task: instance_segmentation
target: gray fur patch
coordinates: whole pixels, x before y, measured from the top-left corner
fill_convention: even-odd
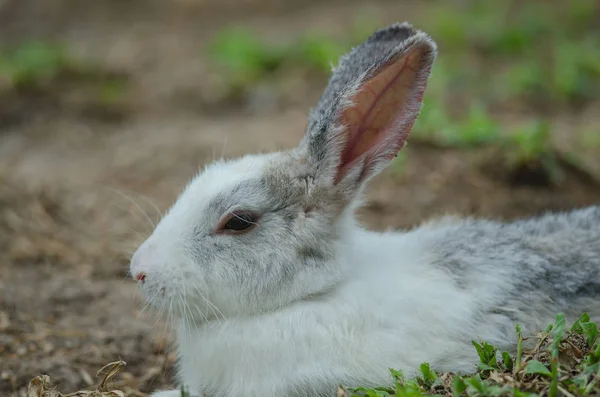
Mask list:
[[[558,310],[567,313],[579,313],[591,310],[590,303],[600,298],[600,207],[596,206],[562,213],[553,213],[505,224],[486,220],[466,220],[461,223],[435,229],[432,234],[431,248],[436,258],[434,265],[443,269],[453,277],[460,288],[473,291],[481,285],[489,284],[490,277],[497,280],[497,300],[493,302],[482,302],[482,322],[487,315],[498,314],[506,316],[507,321],[532,324],[537,318],[540,327],[546,327],[546,321],[551,321]]]

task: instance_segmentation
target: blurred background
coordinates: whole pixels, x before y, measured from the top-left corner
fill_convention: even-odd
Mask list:
[[[338,57],[377,29],[396,21],[407,21],[430,34],[440,47],[421,114],[407,146],[394,163],[371,184],[367,205],[359,214],[365,225],[377,229],[410,227],[429,217],[450,213],[510,219],[600,202],[600,3],[596,0],[493,1],[445,0],[411,1],[271,0],[2,0],[0,8],[0,396],[23,396],[30,378],[46,372],[65,394],[97,383],[96,371],[109,362],[121,359],[128,363],[114,384],[134,396],[173,382],[173,361],[168,328],[152,315],[139,315],[142,304],[133,282],[125,279],[130,255],[200,166],[213,159],[293,147],[303,136],[308,109],[316,102]]]

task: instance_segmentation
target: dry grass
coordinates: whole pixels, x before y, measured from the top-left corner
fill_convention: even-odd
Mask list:
[[[124,361],[116,361],[107,364],[96,373],[97,377],[103,376],[101,382],[93,388],[88,390],[82,390],[66,394],[62,393],[52,386],[50,377],[47,375],[38,376],[30,381],[27,392],[27,397],[138,397],[145,396],[146,394],[126,388],[125,390],[118,390],[118,383],[112,379],[127,365]]]

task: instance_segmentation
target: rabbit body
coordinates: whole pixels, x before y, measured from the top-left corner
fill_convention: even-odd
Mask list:
[[[356,227],[340,241],[338,260],[346,262],[348,271],[345,280],[336,288],[305,299],[274,312],[229,320],[224,324],[213,322],[190,330],[190,324],[178,326],[180,379],[192,390],[201,390],[209,396],[333,396],[338,383],[348,386],[392,386],[388,368],[401,369],[408,376],[414,375],[422,361],[441,371],[473,372],[478,359],[471,342],[480,338],[504,350],[515,352],[515,323],[520,323],[526,336],[530,335],[552,323],[557,312],[563,312],[571,321],[587,310],[595,320],[600,320],[600,207],[591,207],[507,224],[481,220],[456,220],[449,224],[435,222],[406,232],[375,233]]]
[[[422,362],[429,362],[436,371],[471,372],[479,359],[470,341],[482,339],[504,350],[514,351],[515,323],[520,323],[526,335],[546,327],[560,311],[571,320],[586,310],[595,319],[600,318],[600,207],[591,207],[507,223],[485,220],[446,218],[424,224],[409,231],[379,233],[362,229],[353,216],[368,180],[386,166],[404,145],[419,109],[436,48],[431,38],[406,24],[396,24],[377,32],[341,60],[316,108],[311,111],[306,136],[296,149],[217,162],[207,167],[191,182],[132,259],[131,268],[151,304],[169,314],[176,324],[179,359],[179,379],[192,397],[285,396],[333,396],[338,385],[353,387],[392,385],[389,368],[403,370],[406,376],[413,376]],[[179,390],[155,392],[154,397],[176,397]]]

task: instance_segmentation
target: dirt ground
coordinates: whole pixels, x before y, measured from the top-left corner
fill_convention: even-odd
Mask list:
[[[324,81],[318,80],[260,106],[222,103],[213,91],[203,51],[210,35],[223,26],[243,24],[263,31],[268,35],[286,35],[308,27],[339,33],[364,6],[364,2],[340,1],[179,0],[168,2],[145,0],[87,2],[60,0],[16,0],[0,2],[0,37],[8,44],[32,35],[64,40],[74,53],[130,76],[132,85],[125,111],[117,115],[91,111],[66,89],[63,99],[34,98],[15,104],[0,117],[0,396],[23,396],[30,378],[45,373],[66,393],[98,383],[94,373],[106,363],[121,359],[128,363],[116,385],[147,392],[172,383],[174,356],[169,353],[170,340],[167,327],[151,315],[139,315],[142,303],[134,282],[126,278],[129,256],[198,167],[216,157],[291,147],[302,137],[307,109],[315,102]],[[517,184],[502,167],[497,153],[490,149],[473,150],[445,149],[417,143],[411,145],[405,172],[399,175],[389,170],[376,179],[369,191],[369,203],[360,214],[366,225],[380,230],[390,227],[409,227],[429,217],[449,212],[509,219],[600,202],[600,182],[578,172],[568,172],[566,182],[558,187]],[[407,19],[419,11],[416,2],[378,1],[367,6],[381,15],[383,23]],[[557,120],[569,128],[570,118]]]

